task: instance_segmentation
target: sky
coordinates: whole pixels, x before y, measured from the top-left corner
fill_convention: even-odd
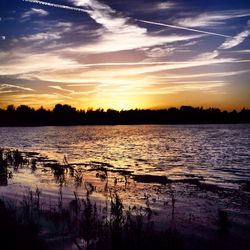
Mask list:
[[[128,109],[141,108],[157,109],[185,105],[208,107],[215,107],[228,110],[250,108],[250,2],[245,0],[222,0],[218,1],[188,0],[65,0],[36,1],[32,0],[1,0],[0,5],[0,107],[5,108],[10,104],[19,105],[24,104],[37,108],[42,107],[51,108],[58,103],[67,103],[79,109],[96,108]]]

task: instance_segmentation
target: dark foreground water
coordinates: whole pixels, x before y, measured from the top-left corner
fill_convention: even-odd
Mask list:
[[[218,226],[218,210],[226,211],[230,222],[230,230],[233,236],[239,239],[247,239],[250,235],[250,125],[142,125],[140,126],[89,126],[55,127],[0,128],[0,147],[16,149],[27,152],[36,152],[40,155],[35,157],[41,160],[35,172],[24,168],[20,169],[14,173],[12,178],[8,180],[8,185],[0,186],[0,196],[19,200],[29,188],[33,189],[39,187],[42,191],[42,197],[45,203],[50,205],[57,202],[59,185],[58,178],[47,168],[45,163],[52,163],[56,160],[61,163],[71,164],[81,174],[82,182],[76,184],[75,180],[71,175],[66,173],[63,180],[63,196],[65,204],[73,198],[73,190],[83,197],[89,187],[93,188],[92,198],[101,204],[107,199],[107,193],[109,189],[117,192],[126,206],[149,206],[154,212],[154,221],[161,227],[171,225],[183,231],[191,234],[195,233],[208,237],[215,232]]]

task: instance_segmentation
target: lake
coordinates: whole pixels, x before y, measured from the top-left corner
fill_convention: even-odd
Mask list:
[[[249,237],[249,233],[242,236],[242,232],[250,231],[250,169],[250,124],[243,125],[145,125],[123,126],[80,126],[58,127],[6,127],[0,128],[0,147],[18,149],[23,152],[38,152],[41,160],[35,172],[25,168],[20,169],[13,173],[13,177],[8,180],[8,185],[0,186],[0,196],[19,200],[27,189],[38,187],[42,190],[42,195],[45,204],[53,204],[57,202],[59,185],[62,185],[63,195],[65,204],[72,199],[74,191],[83,197],[88,186],[94,187],[92,197],[98,204],[102,204],[107,198],[107,187],[117,192],[126,206],[149,206],[154,212],[154,221],[166,225],[173,224],[184,232],[192,230],[200,233],[206,230],[206,235],[216,230],[217,210],[222,209],[228,212],[232,225],[231,229],[237,237]],[[78,186],[67,172],[64,177],[63,186],[55,177],[52,172],[46,168],[45,163],[52,163],[56,161],[62,164],[70,164],[80,173],[83,180]]]

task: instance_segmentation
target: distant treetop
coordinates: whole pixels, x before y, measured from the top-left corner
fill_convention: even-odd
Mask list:
[[[227,123],[250,123],[250,110],[245,108],[238,112],[235,110],[231,111],[233,112],[223,111],[217,108],[212,108],[204,109],[201,107],[181,106],[179,109],[174,107],[156,110],[144,109],[124,110],[120,111],[109,109],[106,111],[102,109],[97,109],[79,110],[67,104],[56,104],[53,110],[48,110],[41,107],[36,110],[26,105],[21,105],[17,107],[10,105],[5,109],[0,109],[0,126],[37,126],[60,125],[100,125],[137,124],[186,124]]]

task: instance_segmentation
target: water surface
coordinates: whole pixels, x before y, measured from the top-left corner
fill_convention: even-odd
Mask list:
[[[219,185],[226,186],[231,186],[239,180],[250,180],[250,125],[178,125],[171,126],[167,125],[144,125],[140,126],[84,126],[62,127],[28,127],[0,128],[0,146],[18,148],[22,150],[40,152],[52,158],[62,161],[65,155],[69,162],[79,162],[98,161],[108,163],[114,166],[131,170],[135,173],[144,173],[164,175],[170,178],[182,178],[188,175],[196,175],[204,177],[205,181]]]
[[[86,187],[90,182],[95,188],[93,198],[101,201],[107,199],[107,181],[110,188],[117,191],[127,206],[133,205],[142,206],[149,205],[155,212],[155,220],[172,223],[174,217],[176,223],[183,228],[187,225],[198,228],[214,228],[218,209],[225,209],[233,219],[235,231],[240,235],[239,225],[250,228],[249,223],[250,198],[249,194],[250,180],[250,125],[137,125],[133,126],[83,126],[61,127],[16,127],[0,128],[0,147],[17,149],[28,152],[36,152],[62,163],[66,157],[68,163],[75,164],[75,168],[85,171],[87,167],[77,163],[104,166],[108,171],[109,179],[101,178],[101,171],[83,172],[84,185],[76,187],[74,180],[67,176],[63,187],[64,199],[69,201],[73,196],[73,191],[77,191],[80,195],[84,195]],[[37,187],[41,188],[46,199],[53,203],[57,201],[59,183],[55,179],[52,174],[41,165],[35,173],[26,169],[20,169],[8,182],[8,186],[0,187],[1,195],[13,198],[21,196],[25,189],[29,187],[33,188]],[[163,177],[172,182],[162,183],[158,176]],[[173,215],[173,198],[175,202]],[[121,171],[127,171],[127,175]]]

